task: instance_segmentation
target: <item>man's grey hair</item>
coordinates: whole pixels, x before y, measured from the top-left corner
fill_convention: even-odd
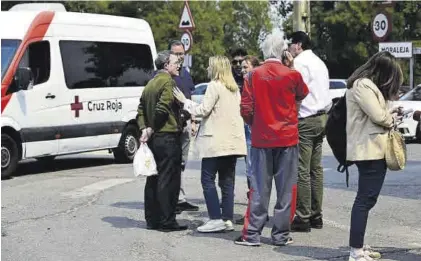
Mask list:
[[[157,54],[157,58],[155,60],[155,64],[157,69],[160,70],[164,69],[165,65],[165,64],[169,63],[171,52],[169,50],[166,50],[162,51]]]
[[[267,35],[267,36],[261,45],[261,49],[263,53],[264,59],[274,58],[281,59],[283,53],[287,48],[287,44],[285,40],[284,39],[284,33],[278,29],[274,29],[271,34]]]

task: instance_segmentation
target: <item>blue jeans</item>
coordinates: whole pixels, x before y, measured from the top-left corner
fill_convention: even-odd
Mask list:
[[[208,213],[210,219],[214,219],[233,220],[234,206],[234,195],[235,175],[235,171],[237,156],[222,156],[224,157],[204,158],[202,159],[201,174],[201,182]],[[216,173],[218,173],[218,186],[220,187],[222,196],[222,214],[221,211],[220,203],[215,184]]]
[[[245,129],[245,134],[247,149],[247,155],[245,156],[246,170],[247,183],[249,190],[250,188],[250,179],[251,161],[251,156],[250,158],[251,152],[251,126],[250,126],[247,124],[244,125]]]
[[[359,161],[355,162],[359,172],[358,189],[357,195],[354,202],[351,215],[350,241],[350,246],[354,248],[362,248],[364,244],[364,239],[369,211],[373,208],[376,203],[382,187],[383,185],[387,168],[385,160],[375,160]]]

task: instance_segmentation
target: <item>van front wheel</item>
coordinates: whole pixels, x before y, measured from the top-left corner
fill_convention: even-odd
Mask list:
[[[129,124],[124,130],[121,137],[119,144],[117,148],[113,149],[113,152],[116,162],[121,163],[128,163],[132,162],[136,152],[139,147],[139,143],[140,133],[138,129],[134,124]]]
[[[7,178],[15,172],[19,159],[19,155],[18,146],[16,142],[12,137],[7,134],[2,133],[1,136],[1,175],[2,179]]]

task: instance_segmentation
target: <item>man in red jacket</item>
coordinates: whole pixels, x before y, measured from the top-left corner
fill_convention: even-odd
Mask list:
[[[274,225],[272,229],[272,240],[274,245],[283,246],[293,242],[289,235],[290,225],[292,190],[297,181],[298,161],[298,111],[300,102],[305,98],[309,91],[302,78],[300,73],[285,66],[281,63],[281,58],[286,48],[283,37],[282,32],[275,32],[267,37],[262,46],[262,50],[265,58],[264,64],[252,71],[251,77],[246,77],[241,102],[241,113],[247,124],[251,125],[252,142],[251,155],[251,190],[248,209],[246,213],[242,235],[234,242],[239,245],[256,246],[260,245],[260,234],[267,220],[272,183],[275,179],[277,198],[274,213]]]

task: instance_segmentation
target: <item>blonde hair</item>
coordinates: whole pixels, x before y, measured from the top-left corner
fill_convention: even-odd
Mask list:
[[[232,92],[238,91],[240,89],[235,81],[232,73],[231,66],[230,62],[228,58],[224,56],[214,56],[209,58],[209,76],[210,80],[217,81],[221,82],[226,88]]]

